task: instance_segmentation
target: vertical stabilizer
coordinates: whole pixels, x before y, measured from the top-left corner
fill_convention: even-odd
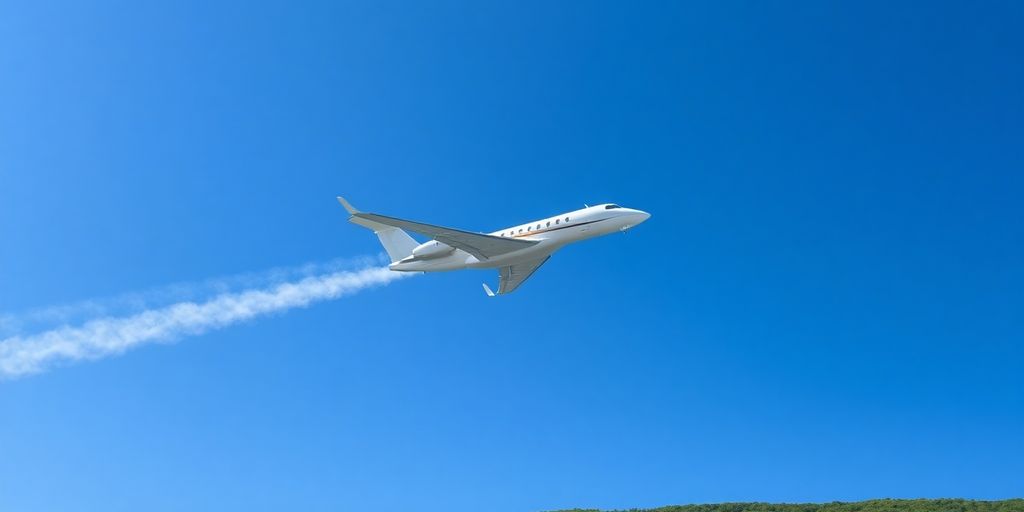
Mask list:
[[[403,230],[359,217],[351,216],[348,220],[353,223],[370,229],[374,231],[393,263],[412,255],[412,250],[420,244]],[[340,196],[336,198],[348,212],[353,215],[360,212]]]

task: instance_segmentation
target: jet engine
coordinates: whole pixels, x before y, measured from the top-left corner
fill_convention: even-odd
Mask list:
[[[435,240],[424,243],[413,249],[412,254],[416,259],[431,259],[444,256],[454,251],[454,248],[448,245],[442,243]]]

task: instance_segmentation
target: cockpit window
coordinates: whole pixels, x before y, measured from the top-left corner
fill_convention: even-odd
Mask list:
[[[606,205],[605,208],[606,210],[611,209],[623,208],[621,206],[614,204],[608,204],[610,205]]]

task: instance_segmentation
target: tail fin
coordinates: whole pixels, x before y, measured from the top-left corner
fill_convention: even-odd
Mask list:
[[[349,218],[350,222],[370,229],[374,231],[393,263],[412,255],[412,250],[420,244],[404,231],[404,230],[369,220],[353,216]],[[350,214],[360,213],[352,205],[342,197],[338,196],[337,199]]]

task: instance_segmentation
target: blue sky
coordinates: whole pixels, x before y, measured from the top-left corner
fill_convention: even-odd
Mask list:
[[[479,271],[428,275],[211,333],[0,384],[0,510],[540,510],[573,507],[634,507],[712,501],[822,501],[893,497],[1003,498],[1024,495],[1024,242],[1023,9],[1016,3],[513,2],[503,5],[475,3],[40,2],[0,5],[0,311],[10,313],[283,266],[378,254],[374,236],[348,223],[333,196],[343,193],[363,209],[483,232],[601,201],[649,210],[654,217],[635,231],[565,248],[514,295],[488,300],[479,286],[497,273]]]

